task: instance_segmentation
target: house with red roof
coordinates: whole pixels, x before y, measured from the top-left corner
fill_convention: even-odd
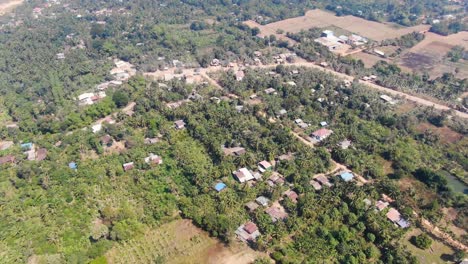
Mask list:
[[[321,141],[329,137],[333,132],[334,131],[324,128],[322,128],[318,130],[314,132],[313,132],[311,136],[315,139],[320,142]]]

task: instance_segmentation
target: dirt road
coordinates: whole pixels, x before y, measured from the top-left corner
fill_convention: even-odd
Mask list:
[[[444,111],[451,110],[456,115],[463,118],[468,118],[468,114],[451,108],[445,105],[437,103],[415,96],[400,91],[396,91],[367,81],[359,80],[359,83],[366,85],[366,86],[394,96],[398,96],[402,97],[407,100],[414,102],[418,104],[430,107],[434,107],[435,109]],[[352,81],[354,80],[354,77],[341,73],[328,69],[323,68],[313,63],[309,62],[297,62],[295,63],[288,64],[288,66],[294,66],[307,67],[316,69],[321,70],[334,75],[338,77]],[[264,65],[260,66],[253,66],[253,68],[269,68],[276,67],[276,65]]]
[[[417,103],[417,104],[436,108],[434,109],[445,111],[450,110],[457,116],[464,118],[468,118],[468,114],[454,109],[442,104],[433,102],[428,100],[399,91],[394,90],[369,82],[359,80],[360,83],[368,87],[394,96],[398,96],[410,101]],[[324,68],[312,62],[308,62],[302,59],[298,59],[296,62],[287,64],[284,66],[291,66],[311,68],[329,73],[346,80],[353,81],[355,77],[334,71],[330,69]],[[224,68],[217,66],[200,69],[200,75],[209,82],[218,88],[222,88],[216,81],[209,77],[208,73],[223,70],[227,70],[231,68]],[[144,73],[145,76],[156,78],[161,78],[167,73],[171,74],[174,69],[170,69],[166,71],[160,71],[152,73]],[[248,66],[249,68],[268,69],[276,67],[278,64],[266,64],[268,65]],[[195,69],[184,69],[183,73],[192,75]]]
[[[13,1],[0,2],[0,15],[1,15],[5,14],[13,9],[17,6],[23,3],[23,0],[11,0]]]

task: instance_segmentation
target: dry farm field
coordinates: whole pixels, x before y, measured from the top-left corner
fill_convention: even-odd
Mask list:
[[[377,62],[381,60],[389,62],[389,60],[376,55],[364,52],[358,52],[360,53],[355,53],[351,55],[350,56],[355,59],[359,59],[362,60],[366,68],[370,68],[376,64]]]
[[[258,27],[261,31],[260,36],[275,35],[278,29],[281,29],[285,32],[295,33],[315,27],[321,28],[325,28],[334,26],[376,41],[380,41],[385,39],[396,38],[415,31],[427,31],[430,27],[427,25],[421,25],[410,27],[403,27],[388,23],[381,23],[370,21],[354,16],[345,16],[339,17],[329,12],[317,9],[306,12],[305,16],[287,19],[265,25],[260,25],[253,21],[245,21],[246,24],[251,27]]]
[[[461,32],[447,36],[442,36],[428,31],[425,35],[425,39],[401,55],[397,63],[402,68],[407,71],[426,71],[430,73],[431,77],[437,77],[446,72],[451,72],[455,74],[455,69],[458,68],[457,77],[464,78],[468,77],[468,66],[465,60],[458,63],[449,62],[445,57],[448,52],[455,46],[458,45],[468,49],[468,32]]]
[[[157,263],[158,260],[164,263],[185,264],[191,263],[196,264],[200,263],[217,264],[245,264],[253,262],[257,257],[264,256],[260,253],[253,250],[246,245],[236,241],[227,247],[214,238],[209,237],[208,234],[195,226],[188,220],[176,220],[160,227],[146,232],[143,236],[121,244],[113,248],[105,254],[105,256],[109,264],[146,263]]]

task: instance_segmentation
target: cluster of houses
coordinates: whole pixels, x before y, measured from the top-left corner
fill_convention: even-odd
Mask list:
[[[294,121],[296,125],[303,129],[305,129],[309,127],[311,125],[306,123],[301,119],[297,119]]]
[[[319,38],[315,39],[314,41],[321,44],[322,45],[326,46],[330,51],[338,50],[343,48],[347,48],[347,47],[343,45],[349,45],[360,46],[365,44],[369,41],[367,39],[361,36],[355,34],[351,34],[350,36],[339,35],[341,36],[335,36],[333,31],[329,30],[324,30]]]
[[[260,181],[267,171],[269,173],[269,178],[265,180],[270,187],[280,186],[285,184],[285,180],[283,176],[277,172],[273,170],[273,166],[270,162],[263,160],[257,164],[257,171],[253,171],[246,168],[241,168],[234,172],[233,173],[235,179],[242,183],[248,182],[252,180]],[[258,196],[254,201],[250,201],[245,206],[249,213],[252,213],[261,207],[265,208],[264,212],[270,216],[272,222],[282,221],[288,217],[288,214],[278,201],[274,202],[270,201],[270,199],[264,196]],[[235,233],[239,239],[245,242],[250,242],[255,241],[260,234],[257,226],[252,221],[248,221],[237,228]],[[283,192],[283,197],[288,198],[292,203],[297,203],[299,196],[295,191],[289,189]],[[223,183],[217,183],[214,188],[219,192],[227,186]],[[290,160],[293,155],[291,153],[284,155],[283,160]]]
[[[114,79],[111,81],[107,81],[97,85],[96,88],[97,92],[88,92],[81,94],[77,97],[78,104],[82,106],[87,105],[91,105],[101,100],[106,97],[105,91],[110,87],[115,87],[120,86],[123,82],[128,80],[128,79],[136,74],[136,70],[134,66],[128,62],[120,60],[115,60],[114,62],[115,66],[110,72]],[[65,58],[63,54],[60,53],[56,55],[60,60]]]
[[[33,161],[32,160],[40,161],[44,160],[47,156],[47,149],[43,148],[38,148],[38,150],[34,144],[29,142],[30,143],[25,143],[21,144],[21,149],[25,152],[23,153],[27,156],[27,160]]]
[[[259,196],[253,201],[248,202],[245,206],[249,213],[253,213],[255,211],[260,207],[265,208],[264,212],[270,216],[272,222],[283,221],[289,216],[284,207],[277,202],[271,202],[267,197],[263,196]],[[239,226],[235,233],[240,240],[244,242],[251,242],[256,241],[257,237],[261,235],[259,231],[257,226],[252,221],[247,221],[246,223]],[[296,192],[291,190],[288,190],[283,193],[284,197],[290,199],[293,203],[297,203],[297,200],[299,196]]]
[[[151,165],[161,165],[163,162],[162,157],[154,154],[150,152],[149,156],[145,157],[144,160],[145,163]],[[122,166],[124,171],[128,171],[134,169],[135,165],[135,163],[133,162],[129,162],[122,164]]]
[[[90,92],[84,93],[79,95],[77,99],[80,106],[89,105],[91,105],[101,100],[106,97],[106,93],[102,91],[95,93],[94,92]]]
[[[380,211],[381,212],[388,208],[390,208],[389,209],[386,214],[387,219],[389,220],[398,226],[402,228],[406,228],[410,226],[410,224],[407,220],[403,218],[398,210],[392,207],[389,207],[390,203],[394,202],[395,201],[383,193],[382,195],[382,199],[377,201],[375,204],[376,210]]]
[[[115,66],[112,70],[111,68],[110,74],[114,77],[115,80],[120,81],[127,81],[128,79],[136,74],[136,70],[134,66],[131,63],[120,60],[115,60],[114,62]]]
[[[34,143],[28,142],[26,143],[21,143],[20,146],[21,149],[26,156],[26,159],[30,161],[41,161],[47,158],[47,149],[45,148],[37,148]],[[6,164],[8,163],[12,163],[12,164],[16,162],[16,156],[10,154],[0,157],[0,165]],[[15,142],[9,141],[3,141],[1,142],[0,143],[0,150],[6,150],[13,146]]]

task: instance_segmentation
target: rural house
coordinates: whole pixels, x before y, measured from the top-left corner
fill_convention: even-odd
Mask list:
[[[313,187],[316,191],[317,189],[317,191],[322,189],[322,187],[319,182],[315,181],[316,180],[311,180],[310,183]]]
[[[268,178],[267,183],[270,187],[274,187],[278,185],[283,185],[285,181],[283,176],[280,174],[276,172],[273,172],[271,176]]]
[[[390,208],[386,215],[388,219],[398,225],[402,228],[407,228],[411,224],[401,217],[401,215],[398,210],[394,209],[395,208]]]
[[[269,95],[272,94],[276,94],[276,90],[273,88],[268,88],[264,90],[265,94]]]
[[[251,212],[255,211],[259,206],[258,204],[252,201],[250,202],[248,202],[245,206],[248,211]]]
[[[130,163],[124,163],[123,166],[124,171],[128,171],[133,169],[134,167],[134,163],[132,162],[128,162]]]
[[[226,184],[223,183],[223,182],[219,182],[215,184],[214,188],[217,192],[221,192],[223,190],[227,187]]]
[[[265,207],[268,206],[268,205],[270,201],[269,199],[263,196],[260,196],[256,198],[256,200],[257,204],[258,204]]]
[[[345,181],[346,182],[347,182],[351,181],[354,177],[353,173],[349,172],[342,172],[340,175],[341,179]]]
[[[378,201],[377,201],[375,205],[378,210],[379,211],[383,211],[389,204],[390,203],[386,202],[380,200]]]
[[[157,155],[155,155],[152,153],[150,153],[150,155],[144,159],[145,163],[150,164],[152,164],[159,165],[163,163],[163,161],[161,157]]]
[[[245,73],[241,70],[239,71],[237,71],[235,75],[237,81],[242,81],[245,76]]]
[[[273,206],[268,208],[265,211],[271,218],[273,222],[275,222],[279,220],[283,220],[287,218],[288,216],[288,215],[281,206]]]
[[[316,177],[315,180],[319,182],[323,185],[325,185],[329,187],[333,186],[332,185],[329,181],[327,177],[323,175],[320,175]]]
[[[233,173],[233,174],[237,180],[241,183],[243,183],[254,179],[254,177],[251,171],[246,168],[241,168]]]
[[[316,140],[320,142],[321,141],[329,137],[333,132],[333,131],[328,129],[322,128],[312,133],[312,137],[316,139]]]
[[[258,163],[258,168],[261,173],[263,173],[268,170],[271,170],[272,168],[272,167],[271,163],[265,160],[262,161]]]
[[[183,120],[178,120],[174,122],[175,128],[179,130],[184,129],[186,124],[185,123]]]
[[[257,226],[252,222],[250,221],[246,223],[238,227],[238,228],[235,232],[239,239],[244,242],[255,241],[258,236],[260,236],[260,233]]]
[[[297,200],[299,196],[298,195],[295,191],[292,190],[288,190],[284,192],[284,195],[290,199],[293,203],[297,203]]]

